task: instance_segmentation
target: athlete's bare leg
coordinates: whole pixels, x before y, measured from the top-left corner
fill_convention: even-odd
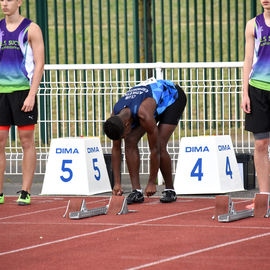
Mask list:
[[[264,139],[260,140],[255,140],[254,160],[257,176],[258,183],[260,192],[270,192],[270,180],[269,176],[270,172],[270,166],[268,149],[269,143],[269,138]]]
[[[22,190],[24,190],[30,193],[31,188],[34,175],[36,167],[36,152],[34,138],[34,130],[20,130],[19,128],[19,135],[21,143],[23,150],[23,160],[22,169],[23,173]]]
[[[6,167],[6,160],[5,149],[6,143],[8,138],[9,130],[0,130],[0,193],[2,193],[3,192],[4,176],[5,171]]]

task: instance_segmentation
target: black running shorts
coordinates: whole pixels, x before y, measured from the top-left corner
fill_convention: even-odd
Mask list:
[[[245,115],[245,129],[254,133],[260,133],[269,132],[270,130],[270,91],[269,91],[258,89],[250,85],[248,91],[251,104],[251,113]]]
[[[185,94],[182,88],[180,88],[177,84],[176,87],[178,91],[178,97],[173,104],[172,104],[164,110],[164,112],[156,117],[156,121],[160,123],[158,124],[166,124],[177,125],[184,110],[186,105],[187,99]]]
[[[29,90],[19,90],[21,91],[17,91],[10,93],[0,93],[0,126],[16,125],[19,126],[32,125],[37,123],[37,118],[38,114],[37,107],[37,97],[33,110],[29,112],[25,112],[21,111],[24,101],[26,98],[29,92]]]

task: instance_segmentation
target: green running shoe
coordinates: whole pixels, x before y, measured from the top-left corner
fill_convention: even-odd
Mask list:
[[[0,196],[0,204],[4,204],[4,197],[3,192]]]
[[[30,194],[26,191],[22,190],[16,193],[20,193],[19,197],[17,201],[18,205],[29,205],[31,203]]]

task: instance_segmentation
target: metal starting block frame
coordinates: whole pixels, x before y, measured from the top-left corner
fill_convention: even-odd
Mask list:
[[[270,196],[267,194],[256,194],[254,203],[255,205],[254,209],[249,209],[238,211],[237,212],[234,208],[234,204],[229,195],[226,195],[216,196],[215,211],[214,216],[211,218],[219,220],[217,221],[220,222],[231,222],[250,217],[269,217],[270,215],[269,206]]]
[[[263,217],[268,218],[270,215],[270,211],[269,207],[270,201],[270,195],[268,194],[256,194],[255,200],[254,217]]]
[[[97,216],[100,215],[119,215],[126,214],[130,212],[138,212],[135,210],[128,210],[127,204],[126,197],[122,196],[112,196],[110,199],[109,204],[103,207],[100,207],[91,209],[87,209],[86,204],[84,199],[72,199],[68,201],[68,204],[65,212],[63,216],[63,217],[67,217],[67,216],[71,219],[79,219]]]

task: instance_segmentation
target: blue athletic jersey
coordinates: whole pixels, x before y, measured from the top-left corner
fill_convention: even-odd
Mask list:
[[[178,92],[173,82],[166,80],[151,80],[148,84],[147,81],[128,90],[124,96],[120,98],[118,102],[115,105],[113,111],[116,116],[122,109],[128,107],[131,111],[133,122],[132,129],[139,125],[138,112],[140,106],[143,101],[147,98],[152,98],[156,101],[157,107],[156,105],[155,117],[163,113],[165,109],[175,102],[178,97]]]

